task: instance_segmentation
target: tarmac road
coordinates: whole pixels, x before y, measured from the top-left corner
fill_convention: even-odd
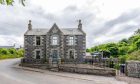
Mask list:
[[[97,76],[93,75],[79,74],[72,73],[60,72],[53,72],[45,70],[43,72],[41,71],[37,72],[29,70],[26,70],[22,68],[16,68],[14,67],[16,63],[20,62],[20,59],[10,59],[6,60],[0,60],[0,84],[127,84],[127,83],[122,81],[118,81],[114,78],[116,77],[111,77]]]

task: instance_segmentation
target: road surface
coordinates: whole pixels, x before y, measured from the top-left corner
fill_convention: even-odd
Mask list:
[[[21,60],[19,59],[10,59],[6,60],[0,60],[0,84],[128,84],[122,81],[118,81],[113,77],[108,77],[100,76],[90,75],[76,74],[72,73],[56,72],[47,71],[47,70],[43,72],[39,72],[31,71],[23,69],[16,68],[14,67],[15,63],[19,62]]]

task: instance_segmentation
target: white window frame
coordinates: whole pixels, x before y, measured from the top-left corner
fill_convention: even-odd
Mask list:
[[[35,36],[35,41],[35,45],[38,46],[42,45],[42,37],[40,36]],[[40,45],[37,45],[37,39],[36,38],[39,37],[40,37]]]
[[[70,51],[73,51],[74,53],[74,59],[76,59],[76,53],[75,49],[69,49],[68,52],[68,59],[70,59]]]
[[[36,52],[39,51],[40,51],[40,60],[42,58],[42,54],[41,49],[35,49],[35,53],[34,51],[35,55],[34,58],[37,59],[36,56]]]
[[[75,37],[73,36],[69,36],[68,39],[68,45],[75,45]]]
[[[59,39],[57,35],[53,35],[52,37],[51,35],[51,44],[54,45],[59,45]],[[55,40],[54,38],[55,36]]]

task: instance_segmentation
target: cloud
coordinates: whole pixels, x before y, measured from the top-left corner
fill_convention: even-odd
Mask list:
[[[124,11],[119,15],[115,16],[115,18],[107,19],[102,18],[107,16],[102,16],[98,13],[102,13],[102,11],[105,5],[108,8],[106,4],[98,6],[98,2],[94,0],[82,0],[76,0],[70,1],[70,3],[65,2],[63,3],[68,3],[65,6],[61,3],[59,1],[59,5],[57,2],[53,4],[52,5],[53,2],[48,0],[47,6],[43,0],[39,1],[37,2],[39,3],[28,1],[26,6],[24,7],[17,4],[14,6],[0,6],[1,13],[0,14],[0,42],[1,40],[0,45],[12,45],[8,44],[10,40],[11,42],[12,43],[16,43],[20,45],[23,45],[23,35],[26,30],[27,30],[28,20],[31,19],[32,21],[33,28],[50,28],[53,24],[55,22],[57,23],[58,27],[63,28],[77,28],[78,24],[78,19],[81,19],[83,24],[83,30],[86,32],[87,36],[87,47],[89,47],[108,42],[115,42],[120,40],[123,38],[127,38],[131,35],[132,35],[135,30],[140,26],[140,12],[138,7],[130,10]],[[97,6],[92,6],[95,4]],[[112,11],[108,12],[111,13],[111,12]],[[81,5],[80,2],[80,1],[81,1]],[[104,10],[103,13],[105,12]]]
[[[22,36],[17,37],[12,35],[10,36],[4,35],[0,35],[0,42],[1,42],[0,46],[7,45],[12,45],[16,44],[17,48],[18,47],[21,45],[23,45],[23,40]],[[20,44],[19,45],[19,43],[20,43]]]
[[[128,25],[127,27],[129,27],[130,28],[128,23],[131,21],[134,21],[139,18],[140,21],[140,15],[139,17],[140,13],[139,9],[134,9],[136,10],[133,10],[129,12],[125,12],[118,17],[112,20],[108,21],[103,24],[101,24],[103,25],[99,28],[100,29],[93,33],[96,33],[96,35],[99,35],[107,33],[113,30],[113,28],[114,28],[119,25],[123,25],[121,24],[125,25],[123,24]],[[119,30],[117,30],[118,32],[121,28],[125,28],[126,29],[126,26],[125,27],[120,27],[116,28]],[[139,22],[134,22],[137,23]],[[126,31],[127,31],[127,30],[123,30]],[[104,31],[101,31],[102,30]]]
[[[132,10],[128,11],[130,12],[125,12],[116,18],[100,24],[102,26],[95,26],[97,27],[95,31],[93,31],[93,39],[95,40],[92,40],[92,44],[97,45],[102,43],[111,42],[116,42],[124,38],[128,38],[129,37],[133,34],[135,30],[139,28],[140,24],[139,22],[140,20],[140,13],[139,9],[136,9]]]

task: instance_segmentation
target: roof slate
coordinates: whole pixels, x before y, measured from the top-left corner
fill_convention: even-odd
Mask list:
[[[46,35],[49,30],[47,29],[34,29],[30,30],[26,30],[28,31],[24,34],[27,35]]]
[[[83,34],[79,29],[75,28],[64,28],[66,29],[61,29],[61,30],[64,34],[65,35],[83,35]]]
[[[61,29],[60,29],[63,33],[65,35],[83,35],[83,33],[77,28],[63,28]],[[46,35],[47,33],[48,31],[49,33],[49,29],[41,29],[37,28],[39,29],[26,30],[28,31],[24,34],[27,35]]]

